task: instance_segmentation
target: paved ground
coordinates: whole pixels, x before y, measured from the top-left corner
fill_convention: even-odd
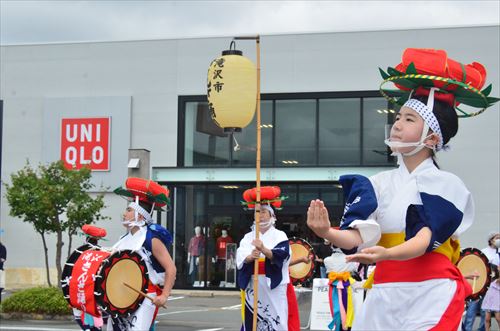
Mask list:
[[[156,331],[217,331],[221,330],[226,331],[236,331],[240,330],[241,320],[241,302],[238,292],[217,292],[195,291],[178,291],[174,291],[167,304],[168,309],[161,309],[158,315],[156,327]],[[73,321],[24,320],[20,321],[16,320],[0,320],[0,330],[39,331],[74,331],[79,330]],[[310,297],[307,299],[299,293],[299,302],[304,326],[308,323],[310,304]]]
[[[241,320],[240,313],[240,298],[238,292],[228,292],[186,291],[174,290],[167,304],[168,309],[160,309],[155,331],[239,331]],[[0,320],[0,331],[6,330],[27,331],[78,331],[76,324],[70,320],[63,321],[39,320],[5,320]],[[298,292],[298,298],[302,329],[307,329],[311,305],[311,293],[306,289]],[[492,331],[500,329],[493,320]],[[479,321],[477,317],[476,322],[476,328]]]

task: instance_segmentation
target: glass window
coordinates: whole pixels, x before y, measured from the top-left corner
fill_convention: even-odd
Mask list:
[[[297,185],[279,185],[281,190],[281,194],[286,197],[288,197],[284,200],[283,205],[288,206],[297,205]]]
[[[394,112],[383,97],[365,97],[335,98],[335,93],[327,94],[310,93],[311,99],[293,99],[294,95],[290,94],[290,99],[270,98],[261,101],[261,167],[350,166],[377,166],[394,164],[394,158],[388,155],[389,151],[383,143],[385,124],[393,122]],[[233,136],[226,134],[211,120],[206,101],[189,101],[185,103],[184,167],[255,167],[256,157],[256,118],[252,120],[249,125]],[[372,93],[364,95],[376,95]]]
[[[228,135],[223,133],[223,130],[214,123],[209,115],[207,102],[187,102],[185,114],[185,132],[184,163],[185,166],[204,166],[215,165],[224,166],[229,164],[229,140]]]
[[[299,188],[299,197],[298,204],[301,205],[309,205],[309,204],[312,200],[321,198],[319,194],[318,185],[316,184],[312,184],[314,185],[300,185]]]
[[[233,166],[255,167],[256,161],[256,114],[251,123],[246,127],[242,129],[242,132],[234,134],[233,148],[232,155]],[[272,166],[272,140],[274,127],[272,109],[273,105],[273,101],[261,101],[261,166]]]
[[[392,157],[389,156],[389,151],[387,147],[384,143],[385,135],[385,126],[392,117],[394,110],[388,108],[388,102],[383,98],[363,98],[363,105],[363,165],[382,165],[391,162]]]
[[[319,101],[319,165],[349,165],[360,164],[360,100],[356,98],[348,99],[323,99]]]
[[[328,205],[343,205],[342,186],[339,184],[333,184],[321,189],[320,192],[321,199]]]
[[[219,185],[221,186],[208,189],[208,202],[209,206],[218,205],[235,205],[234,196],[234,190],[231,185]]]
[[[276,103],[276,122],[275,133],[276,137],[275,148],[275,166],[307,166],[316,164],[316,141],[315,137],[316,125],[316,100],[278,100]]]

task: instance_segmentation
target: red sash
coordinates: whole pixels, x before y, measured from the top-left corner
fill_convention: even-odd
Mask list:
[[[374,284],[379,284],[391,282],[417,282],[434,279],[451,279],[456,281],[457,286],[456,291],[448,307],[438,323],[430,330],[457,330],[460,324],[464,308],[465,298],[472,293],[472,289],[459,270],[446,256],[434,252],[430,252],[416,258],[404,261],[384,261],[378,262],[375,271],[374,280]]]
[[[258,274],[261,275],[265,275],[265,260],[259,260],[258,263]]]

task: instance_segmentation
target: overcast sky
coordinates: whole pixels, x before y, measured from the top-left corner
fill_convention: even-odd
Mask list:
[[[275,34],[309,32],[323,32],[414,28],[425,27],[484,25],[500,24],[500,0],[480,1],[323,1],[154,1],[150,0],[136,1],[84,1],[68,0],[48,1],[0,0],[0,44],[21,44],[32,43],[164,39],[193,37],[224,36],[251,34]]]

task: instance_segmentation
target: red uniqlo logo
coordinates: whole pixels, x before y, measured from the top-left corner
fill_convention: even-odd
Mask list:
[[[110,117],[105,117],[101,118],[62,118],[61,137],[61,158],[64,162],[66,167],[70,169],[74,168],[79,169],[83,166],[87,166],[94,170],[104,171],[109,170],[109,163]]]

